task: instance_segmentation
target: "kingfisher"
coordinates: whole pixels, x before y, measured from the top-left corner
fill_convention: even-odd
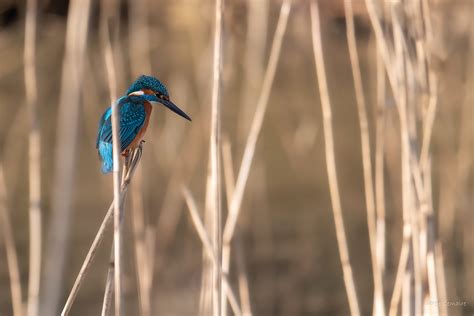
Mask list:
[[[121,97],[116,101],[120,112],[120,128],[121,154],[125,157],[135,148],[139,145],[147,129],[152,109],[152,105],[157,104],[161,104],[191,122],[191,118],[170,100],[169,94],[164,84],[154,77],[146,75],[141,75],[129,88],[125,95]],[[100,119],[96,144],[99,156],[102,162],[102,173],[108,173],[113,170],[112,119],[112,107],[108,107]]]

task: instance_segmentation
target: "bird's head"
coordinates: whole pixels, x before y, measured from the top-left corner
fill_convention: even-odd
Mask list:
[[[176,105],[172,102],[170,100],[169,94],[164,84],[154,77],[153,76],[141,75],[129,88],[126,95],[142,95],[148,101],[153,102],[157,102],[167,107],[172,111],[190,121],[192,121],[190,117]]]

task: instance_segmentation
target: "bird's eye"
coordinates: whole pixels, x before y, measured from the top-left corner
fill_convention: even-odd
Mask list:
[[[158,98],[169,101],[169,97],[168,96],[163,94],[164,93],[158,92],[157,91],[156,95]]]

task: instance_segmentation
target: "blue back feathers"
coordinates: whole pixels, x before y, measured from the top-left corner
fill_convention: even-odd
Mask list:
[[[142,103],[145,101],[144,96],[135,96],[127,96],[119,98],[120,122],[120,138],[121,142],[120,150],[123,151],[131,144],[145,123],[146,113]],[[105,173],[111,172],[113,168],[112,133],[111,108],[109,107],[105,112],[100,120],[99,125],[96,146],[97,149],[102,161],[102,172]]]
[[[148,89],[152,90],[156,92],[159,92],[164,95],[169,96],[168,92],[164,84],[162,84],[159,80],[152,76],[142,75],[128,88],[127,95],[133,92],[139,91],[143,89]]]

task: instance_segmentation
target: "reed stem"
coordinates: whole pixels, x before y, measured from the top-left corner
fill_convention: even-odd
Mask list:
[[[349,254],[342,212],[341,202],[337,177],[332,120],[332,113],[326,76],[322,46],[318,1],[312,1],[310,5],[312,38],[315,62],[323,114],[323,124],[325,144],[326,162],[333,213],[335,224],[337,241],[343,273],[347,296],[351,313],[352,316],[360,315],[360,311]]]

